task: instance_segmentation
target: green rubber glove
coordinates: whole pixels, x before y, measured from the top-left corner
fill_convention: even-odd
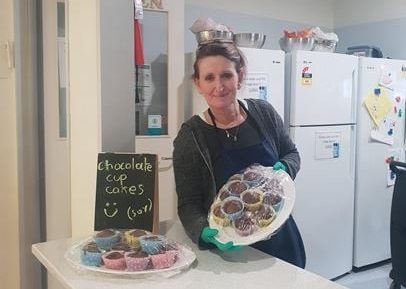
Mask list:
[[[275,163],[273,167],[273,168],[275,171],[280,170],[282,170],[286,172],[286,166],[281,162],[279,161]]]
[[[203,228],[200,238],[205,242],[214,244],[216,247],[222,251],[234,250],[238,250],[241,249],[241,246],[234,246],[233,242],[231,241],[226,243],[222,243],[218,241],[213,237],[218,234],[218,230],[216,229],[211,229],[211,228],[207,226]]]

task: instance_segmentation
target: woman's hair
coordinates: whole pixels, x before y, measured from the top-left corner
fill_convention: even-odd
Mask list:
[[[196,58],[194,64],[194,70],[193,79],[199,79],[199,69],[198,65],[200,60],[206,57],[213,56],[222,56],[226,58],[235,64],[236,71],[239,73],[244,70],[246,65],[246,61],[242,52],[238,49],[234,43],[214,42],[206,44],[199,46],[196,52]]]

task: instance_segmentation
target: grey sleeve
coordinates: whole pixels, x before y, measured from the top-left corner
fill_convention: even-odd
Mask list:
[[[192,134],[190,128],[183,126],[179,132],[174,142],[173,161],[175,179],[177,196],[178,196],[178,215],[188,236],[190,237],[193,242],[199,244],[200,236],[202,229],[206,226],[208,226],[207,213],[204,208],[204,186],[202,182],[203,177],[201,173],[201,169],[204,165],[201,157],[198,152],[193,140]]]
[[[296,176],[300,168],[300,158],[299,153],[295,145],[288,134],[288,133],[283,124],[281,117],[276,113],[277,125],[279,144],[279,155],[280,161],[286,165],[288,174],[290,175],[293,180]]]

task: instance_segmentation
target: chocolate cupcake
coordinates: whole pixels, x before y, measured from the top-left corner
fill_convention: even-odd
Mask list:
[[[253,216],[260,228],[261,227],[265,227],[269,225],[273,221],[276,216],[276,214],[272,206],[261,204],[258,210],[254,212]]]
[[[150,261],[150,255],[149,255],[145,252],[141,250],[138,250],[133,252],[129,252],[125,254],[125,259],[128,272],[129,271],[142,271],[147,269]]]
[[[134,249],[138,249],[140,247],[140,243],[139,238],[150,234],[150,232],[140,229],[135,229],[127,231],[124,234],[124,242]]]
[[[141,236],[139,240],[140,241],[140,245],[143,251],[149,254],[155,254],[163,249],[166,243],[167,243],[167,239],[163,236],[157,235],[144,235],[146,236]]]
[[[277,178],[273,178],[271,179],[267,179],[264,185],[264,191],[267,191],[271,192],[275,194],[283,194],[283,188],[280,182]]]
[[[257,226],[254,220],[247,214],[243,214],[242,216],[234,221],[234,228],[237,233],[241,236],[245,237],[250,235],[254,233],[257,229]]]
[[[271,206],[278,212],[280,209],[281,208],[283,199],[281,195],[277,193],[275,193],[271,191],[268,191],[264,193],[263,198],[263,204],[269,205]]]
[[[246,190],[249,188],[248,184],[245,183],[245,182],[237,180],[235,180],[227,183],[227,189],[230,194],[238,197]]]
[[[119,242],[119,243],[114,244],[111,249],[113,251],[118,251],[123,253],[128,252],[130,252],[132,249],[128,244],[123,242]]]
[[[155,254],[150,256],[151,258],[151,263],[153,268],[156,269],[162,269],[171,267],[176,261],[178,257],[178,249],[173,245],[168,245],[164,246],[164,248]]]
[[[230,192],[225,188],[223,186],[222,190],[221,188],[218,194],[218,199],[222,201],[223,200],[228,197],[231,196]]]
[[[96,267],[101,265],[102,255],[104,251],[99,249],[96,244],[95,242],[90,242],[81,248],[81,252],[80,257],[81,263],[88,266],[96,266]]]
[[[113,252],[109,252],[102,255],[102,257],[105,268],[109,269],[118,270],[123,270],[126,268],[126,264],[124,254],[120,252],[116,251],[111,251]]]
[[[230,182],[234,180],[236,180],[241,181],[242,179],[242,175],[240,174],[235,174],[231,176],[228,180],[228,182]]]
[[[243,211],[244,207],[243,203],[242,203],[241,199],[240,199],[236,197],[227,197],[221,204],[221,210],[224,215],[231,220],[234,220],[240,216]]]
[[[243,202],[246,209],[250,211],[256,211],[260,206],[262,202],[263,196],[261,191],[256,189],[252,189],[245,191],[241,196],[241,198]]]
[[[263,181],[263,174],[260,170],[254,169],[247,169],[243,174],[243,180],[247,183],[252,187],[255,187],[260,185]]]
[[[106,250],[110,250],[113,245],[119,242],[120,238],[120,234],[118,231],[111,229],[107,229],[96,233],[94,236],[94,240],[97,245],[100,249]]]
[[[230,223],[230,221],[226,216],[221,209],[221,203],[217,202],[212,205],[212,209],[211,210],[213,220],[219,225],[223,227],[228,226]]]

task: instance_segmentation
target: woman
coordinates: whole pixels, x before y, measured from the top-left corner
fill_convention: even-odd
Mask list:
[[[199,47],[196,53],[193,78],[198,91],[205,99],[209,108],[200,115],[195,115],[183,124],[174,142],[174,150],[173,155],[176,186],[178,197],[178,215],[189,237],[202,248],[216,245],[220,250],[237,249],[231,242],[223,244],[214,239],[218,231],[208,227],[207,214],[216,194],[230,176],[254,163],[258,163],[264,166],[272,166],[276,169],[284,169],[293,179],[300,168],[300,158],[295,146],[284,129],[282,120],[270,103],[262,100],[247,99],[245,103],[237,100],[237,92],[244,78],[245,62],[241,53],[233,43],[214,42]],[[302,239],[294,221],[291,216],[280,230],[268,240],[258,242],[252,245],[255,248],[303,268],[305,264],[305,255]]]

